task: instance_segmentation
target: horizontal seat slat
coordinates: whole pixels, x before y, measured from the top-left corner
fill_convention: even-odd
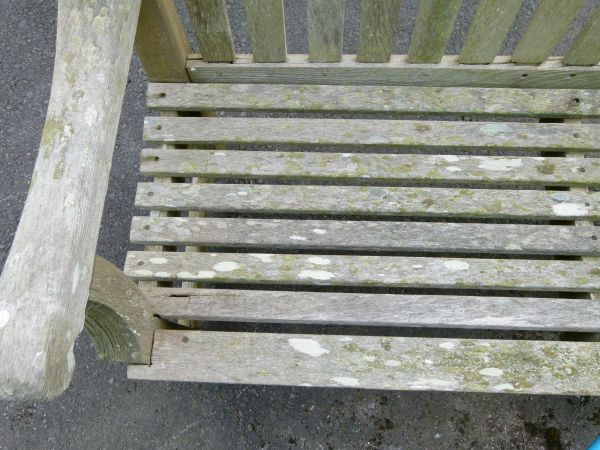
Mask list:
[[[533,393],[540,394],[600,394],[600,382],[598,370],[600,362],[600,343],[416,338],[327,335],[307,335],[228,332],[156,330],[151,366],[128,366],[128,378],[203,382],[371,388],[378,389]]]
[[[600,79],[597,67],[564,66],[561,58],[552,58],[540,65],[522,65],[510,63],[510,56],[500,56],[495,58],[492,64],[476,65],[458,64],[458,56],[444,56],[440,64],[420,64],[408,63],[405,55],[392,55],[388,63],[362,63],[356,61],[356,55],[343,55],[341,62],[334,65],[325,63],[308,63],[308,55],[288,54],[286,63],[254,63],[251,54],[237,54],[233,64],[206,63],[197,55],[191,55],[187,63],[187,69],[191,81],[198,83],[318,84],[339,85],[392,85],[450,87],[508,87],[562,89],[569,88],[600,89]]]
[[[454,258],[336,255],[318,256],[314,255],[177,252],[155,252],[133,251],[128,253],[124,271],[135,280],[184,281],[206,281],[222,283],[251,283],[301,285],[364,286],[432,288],[467,288],[554,291],[558,290],[579,292],[600,290],[600,268],[597,263],[588,261],[573,261]]]
[[[600,182],[600,159],[592,158],[578,159],[568,158],[513,157],[435,155],[348,153],[299,152],[181,150],[143,149],[140,170],[143,175],[164,177],[165,176],[230,177],[293,180],[299,179],[359,182],[363,184],[409,181],[416,181],[431,184],[443,184],[465,182],[521,183],[529,185],[544,185],[597,186]]]
[[[323,324],[408,327],[509,329],[516,330],[538,330],[588,332],[600,332],[600,301],[548,298],[498,297],[432,295],[406,295],[355,293],[268,291],[263,290],[201,289],[169,289],[165,288],[149,291],[153,312],[166,319],[174,319],[212,321],[232,321],[266,323]]]
[[[364,221],[251,219],[225,218],[201,218],[147,217],[133,217],[130,239],[133,244],[154,245],[194,245],[254,248],[351,250],[374,251],[410,251],[500,253],[517,254],[589,255],[600,255],[600,243],[593,227],[498,224]]]
[[[373,120],[338,119],[258,118],[154,117],[146,117],[144,125],[144,140],[152,142],[162,142],[186,144],[224,144],[228,143],[245,144],[341,145],[346,146],[378,146],[424,148],[488,148],[522,150],[567,151],[600,151],[600,124],[470,122],[450,121]]]
[[[180,183],[176,184],[138,183],[135,203],[138,207],[151,210],[194,210],[216,212],[246,212],[275,214],[284,213],[340,214],[361,215],[441,217],[572,219],[584,217],[591,220],[600,219],[600,192],[575,192],[530,190],[476,189],[462,189],[419,187],[337,186],[302,185],[201,184]]]
[[[452,114],[551,117],[597,117],[600,113],[600,97],[596,91],[571,89],[547,90],[537,89],[475,88],[452,88],[401,86],[356,86],[310,85],[187,83],[149,83],[146,102],[150,108],[161,110],[196,111],[273,111],[296,112],[337,112],[419,114]]]

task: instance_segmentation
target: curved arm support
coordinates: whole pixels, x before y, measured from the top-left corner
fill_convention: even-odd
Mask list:
[[[0,397],[12,399],[42,399],[55,397],[68,386],[74,366],[73,345],[78,333],[82,330],[103,206],[106,193],[112,156],[136,29],[141,0],[59,0],[56,52],[53,82],[44,130],[28,196],[9,256],[0,279]]]

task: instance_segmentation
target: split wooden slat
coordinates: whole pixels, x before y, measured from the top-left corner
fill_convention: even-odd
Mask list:
[[[522,64],[538,64],[543,62],[550,56],[585,2],[585,0],[545,0],[541,1],[527,27],[524,34],[517,44],[512,56],[512,61]]]
[[[454,183],[480,183],[571,186],[597,186],[600,181],[600,160],[595,158],[576,160],[572,158],[508,157],[401,154],[297,152],[251,151],[175,150],[143,149],[141,156],[140,170],[142,175],[157,176],[186,176],[236,178],[256,178],[272,180],[289,180],[336,181],[357,184],[374,184],[408,182],[419,182],[436,185],[446,185]]]
[[[564,62],[566,65],[583,66],[597,65],[600,61],[600,39],[597,38],[600,34],[600,7],[598,7],[579,34],[565,55]]]
[[[199,43],[203,59],[208,62],[233,62],[235,54],[234,51],[234,46],[228,18],[225,0],[186,0],[186,4],[195,34]]]
[[[456,18],[460,9],[461,0],[421,0],[419,3],[419,9],[416,20],[415,28],[412,35],[407,58],[407,62],[412,63],[438,63],[441,61],[449,39],[453,29]]]
[[[600,395],[600,380],[597,375],[600,359],[600,343],[499,340],[445,339],[423,338],[291,334],[157,330],[155,340],[151,366],[128,366],[128,377],[138,379],[277,385],[344,387],[372,389],[420,390],[592,395]]]
[[[176,319],[262,323],[305,324],[368,326],[488,329],[539,330],[590,332],[600,331],[600,302],[581,299],[518,297],[455,296],[443,295],[408,295],[356,293],[214,289],[156,289],[148,292],[152,306],[153,313],[164,319]]]
[[[380,63],[389,61],[393,49],[395,37],[398,25],[401,0],[362,0],[361,5],[360,26],[357,56],[357,61],[362,62]]]
[[[492,63],[499,51],[512,25],[524,0],[482,0],[479,5],[475,13],[466,38],[460,53],[459,62],[466,64],[487,64]]]
[[[345,0],[308,0],[307,7],[308,42],[309,52],[309,62],[314,63],[327,63],[336,62],[341,61],[343,46]]]
[[[283,0],[245,0],[248,25],[254,61],[260,63],[270,62],[274,63],[285,62],[287,53],[285,27]]]
[[[261,249],[315,249],[324,250],[407,252],[455,252],[509,254],[600,255],[600,241],[594,230],[571,226],[463,223],[320,220],[252,219],[234,218],[163,218],[165,217],[133,217],[130,239],[133,244],[222,246]]]
[[[323,63],[309,63],[308,55],[288,55],[287,63],[254,63],[251,55],[237,55],[234,64],[210,64],[196,58],[188,59],[188,71],[191,81],[201,83],[316,84],[343,85],[396,85],[441,87],[458,86],[485,87],[509,87],[562,89],[571,88],[594,89],[600,88],[600,78],[597,67],[571,66],[563,66],[561,58],[552,58],[539,66],[510,64],[510,57],[496,57],[494,64],[480,65],[459,64],[457,56],[444,56],[440,64],[410,64],[403,55],[392,55],[389,63],[357,63],[355,55],[343,55],[340,63],[334,65]]]
[[[150,108],[162,110],[195,111],[238,111],[337,112],[415,114],[449,114],[551,117],[600,117],[600,95],[594,90],[563,89],[559,90],[449,87],[445,88],[405,86],[398,87],[315,85],[188,83],[149,83],[146,102]]]
[[[600,125],[594,124],[534,123],[510,123],[486,122],[383,120],[272,118],[209,118],[187,117],[178,118],[156,117],[146,117],[144,124],[144,140],[151,142],[163,142],[185,144],[218,144],[222,143],[251,144],[270,144],[407,147],[414,148],[484,148],[556,151],[600,151]]]
[[[600,268],[596,262],[581,261],[420,257],[382,256],[282,254],[208,253],[154,252],[130,251],[125,262],[125,273],[137,280],[190,281],[208,281],[215,283],[352,286],[417,288],[442,288],[582,292],[600,291]]]

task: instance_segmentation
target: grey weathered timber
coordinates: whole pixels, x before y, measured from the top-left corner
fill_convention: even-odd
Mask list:
[[[570,65],[594,65],[600,63],[600,41],[598,37],[600,34],[600,7],[598,7],[579,34],[565,55],[564,60],[565,64]]]
[[[344,15],[345,5],[345,0],[308,0],[307,5],[307,15],[309,58],[310,63],[326,63],[337,62],[341,60],[343,47]]]
[[[234,58],[234,46],[233,42],[227,14],[226,5],[224,0],[186,0],[186,4],[195,34],[199,44],[203,59],[208,62],[231,62]]]
[[[534,394],[600,394],[600,380],[597,375],[600,359],[600,343],[465,339],[446,339],[358,336],[212,332],[202,331],[156,331],[152,366],[132,366],[127,369],[129,378],[182,381],[365,388],[378,389],[529,393]]]
[[[600,80],[597,67],[563,66],[561,58],[551,59],[539,66],[510,64],[510,57],[497,57],[492,65],[474,65],[458,64],[458,56],[444,56],[440,64],[408,64],[404,55],[392,55],[389,63],[359,63],[354,55],[343,55],[340,63],[334,65],[323,63],[309,63],[307,55],[288,55],[287,63],[253,63],[250,55],[237,55],[234,64],[210,64],[195,58],[188,59],[188,73],[193,82],[209,83],[310,84],[354,85],[404,85],[442,87],[457,86],[486,87],[511,87],[561,89],[565,88],[600,89]]]
[[[600,151],[600,124],[524,123],[434,121],[350,119],[251,118],[146,117],[144,123],[144,140],[151,142],[161,142],[187,144],[217,144],[221,143],[258,144],[331,145],[340,146],[374,146],[426,148],[450,147],[455,148],[485,148],[560,151]]]
[[[205,289],[155,289],[147,293],[153,312],[165,319],[177,319],[265,323],[322,324],[377,326],[442,328],[539,330],[593,332],[600,330],[600,302],[585,299],[461,296],[437,295],[403,295],[360,293],[274,291],[260,290]]]
[[[191,51],[181,20],[178,14],[173,0],[143,0],[140,11],[135,41],[135,49],[143,65],[149,80],[167,82],[187,82],[186,60]]]
[[[74,367],[73,344],[84,325],[85,309],[91,280],[97,240],[121,107],[133,46],[140,1],[94,0],[63,0],[58,5],[56,56],[52,88],[45,125],[27,199],[13,243],[0,280],[0,397],[15,399],[50,398],[57,396],[68,386]]]
[[[487,64],[492,63],[503,43],[512,25],[524,0],[482,0],[479,5],[472,20],[467,36],[461,50],[459,58],[459,62],[466,64]]]
[[[139,183],[136,195],[136,205],[142,209],[157,210],[194,210],[218,212],[292,213],[374,215],[387,216],[450,217],[568,219],[583,218],[597,221],[600,217],[600,192],[576,192],[529,190],[471,189],[420,187],[336,186],[304,185],[194,184],[178,184],[164,185],[153,183]]]
[[[354,184],[374,184],[408,182],[419,182],[436,185],[444,185],[467,182],[480,183],[570,186],[597,186],[600,182],[600,159],[592,158],[577,160],[571,158],[527,157],[506,157],[439,155],[303,152],[180,150],[143,149],[141,156],[140,170],[143,175],[158,176],[185,176],[237,178],[255,178],[275,180],[298,180],[335,181]]]
[[[130,239],[133,244],[222,246],[264,249],[310,249],[331,250],[461,252],[523,254],[578,255],[600,255],[600,242],[594,230],[574,226],[460,223],[318,220],[251,219],[235,218],[163,218],[142,216],[133,218]]]
[[[113,265],[101,257],[96,257],[94,265],[89,297],[86,309],[85,326],[93,341],[100,359],[133,364],[149,364],[155,330],[168,327],[168,323],[155,317],[146,296],[131,279]]]
[[[246,11],[254,61],[259,63],[270,62],[285,62],[287,53],[284,15],[283,0],[245,0]]]
[[[397,31],[401,0],[362,0],[361,5],[360,26],[357,56],[357,61],[362,62],[369,62],[373,63],[388,62],[392,53],[396,31]]]
[[[596,90],[562,89],[558,90],[489,88],[390,86],[383,87],[371,86],[305,85],[194,83],[149,83],[146,102],[150,108],[162,110],[197,111],[230,111],[339,112],[416,114],[449,114],[550,117],[600,117],[600,96]]]
[[[213,283],[223,283],[348,286],[483,289],[583,292],[600,290],[600,268],[596,262],[574,261],[424,257],[287,254],[199,253],[130,251],[125,262],[125,273],[137,280],[192,281],[209,281]]]
[[[414,30],[412,34],[407,58],[407,62],[412,63],[440,63],[453,29],[455,20],[460,8],[461,0],[421,0],[419,3],[419,9]]]
[[[544,0],[541,1],[529,23],[525,32],[517,44],[512,56],[512,61],[523,64],[538,64],[543,62],[550,56],[564,34],[580,9],[586,0]]]

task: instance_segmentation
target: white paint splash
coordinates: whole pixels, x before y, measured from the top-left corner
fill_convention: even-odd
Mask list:
[[[496,171],[508,171],[522,166],[522,159],[518,158],[497,158],[495,159],[485,159],[478,167],[485,170]]]
[[[588,209],[583,204],[571,203],[561,203],[553,206],[552,208],[554,213],[558,216],[584,216],[588,214]]]
[[[480,374],[487,376],[495,377],[499,377],[503,375],[503,370],[496,368],[490,367],[492,368],[487,368],[480,370],[479,371]]]
[[[216,272],[212,271],[199,271],[198,273],[197,271],[196,277],[202,279],[210,279],[215,277],[216,276]]]
[[[312,230],[313,232],[313,233],[321,235],[326,234],[327,231],[323,229],[317,228],[316,228]]]
[[[260,254],[252,253],[248,255],[255,258],[265,263],[272,262],[273,260],[273,254]]]
[[[308,257],[307,261],[313,264],[318,265],[328,265],[332,262],[331,261],[330,259],[318,256]]]
[[[469,263],[463,261],[455,260],[450,260],[448,261],[444,261],[443,266],[449,270],[454,271],[461,271],[466,270],[470,267]]]
[[[353,387],[359,386],[360,383],[358,379],[350,377],[336,377],[331,379],[337,384],[342,386]]]
[[[168,263],[168,260],[165,258],[159,257],[149,258],[149,262],[156,265],[160,265]]]
[[[235,262],[231,261],[224,261],[216,264],[211,267],[215,270],[221,272],[228,272],[233,271],[240,268],[239,264]]]
[[[322,347],[319,342],[313,339],[299,338],[289,338],[288,342],[295,350],[306,354],[313,357],[319,357],[330,352],[328,350]]]
[[[8,323],[10,316],[8,311],[7,310],[4,310],[0,311],[0,328],[3,328]]]
[[[299,273],[298,278],[305,279],[309,278],[319,280],[328,280],[336,276],[332,273],[327,271],[319,270],[303,270]]]
[[[305,241],[306,239],[306,237],[296,235],[292,235],[288,237],[290,238],[288,239],[300,241]]]

